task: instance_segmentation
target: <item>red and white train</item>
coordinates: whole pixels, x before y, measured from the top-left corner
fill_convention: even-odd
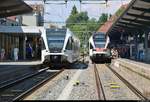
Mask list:
[[[105,33],[99,32],[95,32],[97,33],[92,33],[94,34],[90,37],[89,42],[89,55],[93,63],[94,62],[98,62],[96,61],[100,62],[99,61],[107,62],[111,62],[111,52],[109,48],[108,47],[109,41],[109,37],[104,34]]]

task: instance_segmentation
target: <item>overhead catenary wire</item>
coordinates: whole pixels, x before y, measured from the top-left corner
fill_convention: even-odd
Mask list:
[[[80,3],[80,11],[81,13],[82,3],[83,5],[86,4],[106,4],[106,9],[108,5],[108,1],[116,1],[118,0],[31,0],[34,1],[42,1],[44,6],[44,12],[45,10],[45,4],[49,4],[62,5],[66,5],[66,9],[67,7],[67,5],[68,1],[79,1]],[[46,23],[47,23],[45,20],[41,22]],[[58,15],[60,18],[64,18],[59,16],[61,16],[62,15]],[[61,23],[59,24],[64,24],[60,22],[58,23],[57,24],[58,24]],[[32,1],[30,0],[23,0],[26,1]],[[121,2],[125,1],[126,0],[121,0]],[[54,22],[48,22],[50,23],[54,23]],[[84,24],[79,23],[82,25]],[[97,2],[97,3],[94,2],[98,1]],[[64,2],[59,2],[62,1]],[[86,2],[87,1],[89,2]],[[105,2],[102,2],[103,1]],[[55,23],[56,24],[56,21]]]

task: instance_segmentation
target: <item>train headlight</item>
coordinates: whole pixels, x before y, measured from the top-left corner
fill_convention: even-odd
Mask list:
[[[103,51],[107,51],[107,49],[103,49]]]
[[[93,51],[96,51],[96,49],[93,49]]]

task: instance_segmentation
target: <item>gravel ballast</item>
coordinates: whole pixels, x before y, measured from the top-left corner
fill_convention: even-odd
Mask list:
[[[115,71],[119,72],[119,74],[127,80],[134,86],[138,89],[139,89],[141,93],[143,93],[146,97],[150,99],[150,80],[132,71],[126,68],[120,66],[119,68],[117,67],[112,66],[112,67]]]
[[[102,85],[103,86],[106,99],[107,100],[139,100],[139,99],[126,85],[109,69],[108,68],[105,64],[100,64],[96,65],[99,72],[100,77]]]
[[[63,94],[65,88],[68,84],[71,85],[72,85],[70,91],[65,94],[69,93],[69,96],[68,96],[66,100],[97,100],[98,98],[96,87],[95,77],[94,74],[94,70],[92,64],[86,65],[85,65],[81,63],[76,65],[76,68],[71,68],[67,69],[53,79],[45,85],[37,90],[31,95],[26,98],[25,100],[56,100],[60,99],[61,101],[60,95]],[[80,72],[77,78],[72,78],[79,72]],[[68,80],[67,78],[68,75]],[[70,83],[72,84],[69,84]]]
[[[83,69],[82,75],[81,73],[77,81],[80,83],[77,85],[75,84],[72,91],[70,95],[70,98],[68,99],[73,100],[98,100],[98,96],[97,91],[95,78],[93,65],[91,64],[90,63],[87,69]]]

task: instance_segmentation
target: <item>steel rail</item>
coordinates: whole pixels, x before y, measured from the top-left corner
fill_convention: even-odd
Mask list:
[[[32,92],[30,91],[34,89],[35,91],[37,87],[45,83],[47,83],[45,82],[49,80],[48,79],[52,78],[58,74],[58,72],[54,72],[50,73],[45,71],[49,69],[49,67],[48,67],[40,70],[39,69],[39,73],[38,71],[37,73],[33,75],[33,74],[28,77],[21,78],[18,82],[18,80],[11,83],[3,86],[2,88],[1,86],[0,99],[2,101],[14,101],[29,94],[29,92]],[[22,88],[22,85],[26,85],[24,86]],[[60,70],[59,73],[61,72]],[[28,84],[29,82],[29,86]],[[37,80],[34,80],[35,79]]]
[[[51,76],[51,75],[47,78],[39,83],[32,87],[31,88],[20,95],[13,99],[13,101],[19,100],[23,100],[24,99],[28,96],[32,94],[33,92],[41,87],[47,83],[54,78],[63,71],[65,70],[63,69],[61,69],[61,70]]]
[[[134,92],[140,99],[144,100],[148,100],[148,98],[146,97],[134,86],[124,78],[113,69],[108,65],[106,65],[120,80],[131,90],[133,91],[131,92]]]
[[[5,81],[0,82],[0,88],[3,85],[7,83],[15,81],[15,80],[20,79],[22,77],[26,76],[30,74],[30,75],[36,72],[36,71],[29,71],[28,73],[25,73],[21,75],[10,79],[8,80],[5,80]],[[10,70],[13,71],[11,73],[15,71],[16,72],[18,73],[19,70],[19,72],[22,71],[22,69],[16,69],[16,70],[14,70],[13,68],[12,69],[9,69],[9,72]],[[34,67],[32,66],[30,68],[35,68],[35,66]],[[38,66],[36,66],[37,68]],[[23,69],[24,70],[24,69]],[[7,71],[8,72],[8,71]],[[16,73],[15,74],[16,74]]]
[[[49,67],[48,67],[44,69],[43,69],[38,72],[25,76],[19,79],[13,81],[9,83],[3,84],[5,85],[0,86],[0,90],[3,90],[9,87],[10,87],[15,84],[25,80],[32,77],[37,75],[47,70]]]
[[[101,100],[106,100],[106,99],[103,87],[102,86],[102,85],[98,71],[95,63],[94,64],[94,69],[96,82],[97,90],[98,94],[98,98]]]
[[[61,1],[68,1],[66,2],[71,1],[80,1],[78,2],[82,1],[80,2],[85,1],[107,1],[105,0],[31,0],[34,1],[43,1],[41,2],[54,1],[56,2]],[[119,1],[117,0],[106,0],[109,1]],[[22,0],[25,1],[32,1],[30,0]],[[121,1],[125,1],[127,0],[123,0]]]

